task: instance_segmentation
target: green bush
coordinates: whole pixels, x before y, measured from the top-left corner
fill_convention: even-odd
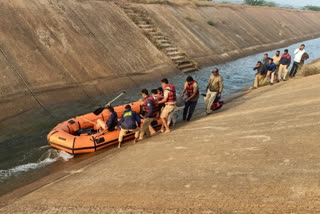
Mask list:
[[[207,22],[207,23],[212,26],[215,26],[215,22],[214,22],[210,20]]]
[[[275,2],[262,0],[244,0],[244,3],[248,5],[257,6],[264,6],[275,7],[277,6]]]
[[[320,7],[318,6],[306,5],[308,6],[306,6],[302,9],[306,10],[319,11],[320,11]]]

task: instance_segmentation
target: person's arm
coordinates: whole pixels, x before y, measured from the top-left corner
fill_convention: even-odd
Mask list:
[[[187,83],[188,85],[187,81],[184,86],[184,90],[182,92],[181,96],[182,98],[187,90]]]
[[[193,93],[190,97],[186,98],[185,102],[187,102],[196,96],[196,95],[198,91],[198,84],[196,83],[194,83],[193,88]]]
[[[206,90],[207,92],[209,88],[211,83],[212,76],[211,75],[208,81],[207,88],[206,86]]]
[[[123,115],[124,115],[124,112],[122,116],[118,123],[118,127],[121,128],[121,124],[123,123],[124,119]]]
[[[271,71],[274,72],[276,69],[276,65],[274,64]]]
[[[159,104],[166,103],[168,99],[169,92],[167,88],[165,88],[164,92],[164,96],[162,100],[157,103]]]
[[[151,104],[153,104],[151,100],[147,100],[147,105],[149,110],[148,113],[143,116],[146,118],[147,118],[151,116],[153,111],[153,105]]]
[[[291,55],[288,60],[289,60],[287,67],[288,69],[291,63]]]
[[[115,115],[111,114],[106,123],[107,127],[110,128],[112,124],[113,119],[114,121],[114,116]]]
[[[223,81],[221,77],[220,76],[219,83],[219,95],[218,96],[220,97],[223,90]]]
[[[294,54],[297,54],[300,50],[301,49],[296,49],[294,52]]]
[[[136,121],[138,123],[138,127],[140,127],[141,123],[141,119],[140,118],[136,112],[134,112]]]

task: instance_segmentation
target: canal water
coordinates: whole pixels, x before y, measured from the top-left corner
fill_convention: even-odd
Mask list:
[[[48,144],[46,138],[47,133],[58,123],[69,118],[79,115],[87,113],[94,110],[95,106],[93,101],[90,103],[71,103],[57,106],[51,116],[42,112],[34,112],[24,118],[18,117],[7,124],[8,130],[7,134],[1,133],[0,144],[0,195],[50,174],[68,164],[76,163],[79,158],[62,151],[52,149]],[[186,74],[180,74],[169,78],[169,82],[175,84],[178,94],[182,92],[186,77],[190,75],[199,82],[201,92],[205,92],[207,81],[214,67],[219,68],[220,74],[224,80],[224,90],[222,96],[222,100],[240,91],[253,85],[255,71],[252,70],[258,60],[262,60],[264,52],[230,62],[201,69],[200,71]],[[126,89],[127,94],[114,104],[120,104],[137,100],[141,98],[140,93],[141,89],[146,88],[150,90],[161,86],[159,81],[146,84],[139,87]],[[312,40],[305,41],[306,49],[310,56],[309,62],[320,57],[320,38]],[[204,105],[203,96],[199,100],[195,114],[203,113]],[[293,52],[301,43],[288,46],[291,56]],[[101,97],[96,98],[96,103],[102,104]],[[266,52],[272,57],[276,50]],[[110,99],[116,94],[105,97],[105,102]],[[82,156],[82,160],[87,158]],[[284,48],[279,50],[283,52]]]

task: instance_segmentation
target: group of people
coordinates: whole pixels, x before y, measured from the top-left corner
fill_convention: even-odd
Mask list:
[[[118,116],[111,104],[107,108],[111,114],[106,123],[98,120],[98,123],[103,130],[113,131],[116,129],[120,129],[118,149],[120,148],[124,137],[128,132],[134,132],[135,136],[134,143],[144,138],[144,136],[151,136],[156,133],[152,125],[153,121],[161,120],[162,124],[160,132],[165,133],[170,133],[170,124],[175,125],[177,114],[183,107],[183,121],[190,121],[195,110],[200,97],[199,84],[194,78],[188,75],[181,95],[177,94],[175,86],[169,82],[166,78],[161,80],[161,87],[151,90],[151,94],[146,88],[141,91],[143,101],[142,110],[139,114],[133,110],[130,105],[125,105],[125,110],[120,120],[118,122]],[[254,89],[266,84],[269,78],[271,85],[281,81],[287,81],[287,75],[291,61],[291,57],[288,50],[286,48],[281,56],[280,51],[276,51],[276,54],[271,58],[265,53],[263,60],[258,62],[254,69],[257,71],[254,83]],[[212,111],[221,107],[224,102],[219,102],[223,88],[223,80],[219,73],[219,68],[214,68],[210,77],[206,89],[206,94],[202,94],[205,102],[206,114],[210,114]],[[305,50],[305,46],[303,43],[299,48],[294,51],[295,55],[293,65],[289,74],[290,79],[295,77],[298,71],[309,57]]]
[[[197,105],[200,94],[198,82],[194,80],[192,76],[188,76],[184,85],[184,88],[181,95],[177,94],[175,86],[169,82],[166,78],[161,80],[161,87],[157,89],[151,89],[151,95],[147,89],[143,89],[141,93],[143,101],[142,111],[139,114],[132,109],[130,105],[125,105],[125,110],[120,120],[118,122],[118,117],[113,107],[110,104],[107,108],[110,113],[110,116],[104,126],[103,130],[113,131],[116,129],[120,129],[118,149],[120,147],[126,133],[131,132],[135,133],[134,143],[144,138],[144,136],[153,136],[156,132],[152,126],[152,122],[156,120],[161,120],[162,126],[159,132],[166,133],[170,133],[170,124],[175,125],[177,113],[184,105],[183,114],[183,121],[190,121]],[[206,112],[209,115],[212,111],[212,107],[215,101],[219,99],[223,90],[223,80],[219,73],[219,69],[215,68],[212,73],[208,81],[206,94],[202,94],[205,96]]]
[[[254,88],[257,88],[261,86],[266,85],[270,78],[270,86],[281,81],[288,81],[287,77],[290,64],[291,66],[291,56],[288,49],[285,49],[282,55],[280,55],[280,51],[278,50],[275,55],[271,58],[265,53],[263,60],[258,62],[254,68],[257,72],[255,78],[254,84]],[[305,50],[305,45],[303,44],[293,52],[295,55],[293,65],[291,69],[289,74],[289,78],[294,78],[299,70],[300,70],[305,61],[310,57]]]

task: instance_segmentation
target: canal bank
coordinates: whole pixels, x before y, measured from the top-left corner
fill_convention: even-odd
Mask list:
[[[1,126],[6,128],[0,130],[1,139],[0,142],[0,186],[0,195],[20,187],[63,169],[67,166],[77,164],[87,158],[92,158],[96,155],[92,155],[81,157],[73,157],[64,153],[55,150],[49,147],[46,138],[47,133],[58,123],[78,115],[93,111],[98,104],[102,104],[112,99],[115,94],[109,94],[109,96],[100,96],[95,98],[96,101],[59,104],[53,106],[54,111],[52,111],[53,117],[44,111],[32,112],[28,115],[20,116],[8,121],[0,121]],[[261,53],[215,66],[220,68],[220,72],[224,79],[224,83],[225,87],[222,95],[224,100],[228,99],[244,89],[252,85],[255,73],[252,69],[257,60],[261,60],[263,53]],[[204,92],[207,81],[211,73],[213,67],[209,67],[193,73],[169,76],[169,80],[176,85],[179,93],[182,91],[183,85],[187,75],[191,75],[199,82],[201,91]],[[140,92],[142,88],[152,89],[160,86],[159,80],[138,86],[137,87],[127,88],[127,94],[114,104],[121,104],[134,101],[140,99]],[[303,41],[306,45],[310,58],[308,62],[320,57],[319,53],[320,45],[320,38],[315,40]],[[195,115],[201,118],[204,106],[203,99],[199,99]],[[291,54],[300,44],[298,43],[288,47]],[[271,50],[268,54],[273,55],[276,50]]]
[[[115,152],[102,154],[92,162],[88,162],[77,168],[65,168],[60,178],[52,180],[34,189],[24,188],[24,192],[14,192],[0,199],[1,203],[0,213],[54,213],[58,212],[71,213],[114,213],[119,212],[126,213],[151,212],[162,213],[266,213],[318,213],[320,205],[319,169],[320,109],[320,75],[315,75],[256,89],[225,105],[223,110],[216,113],[189,123],[181,124],[168,135],[160,134],[135,145],[128,144],[123,148]]]

